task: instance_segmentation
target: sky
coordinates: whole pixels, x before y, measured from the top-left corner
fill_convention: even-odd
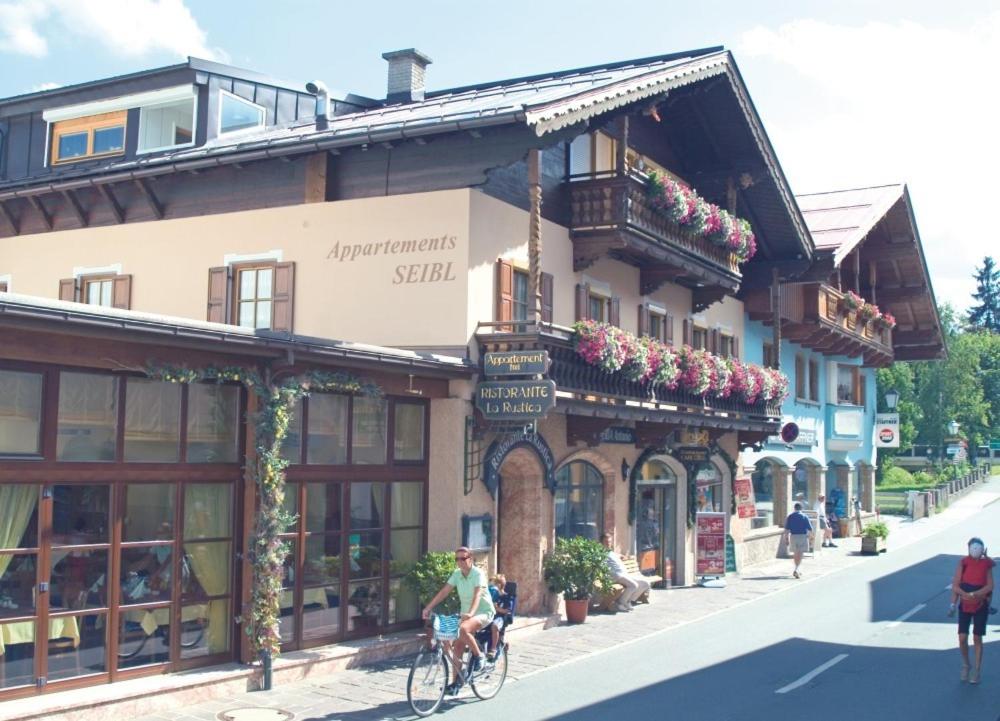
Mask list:
[[[628,1],[505,0],[501,3],[384,0],[380,2],[219,0],[0,0],[0,98],[176,63],[189,55],[230,63],[291,81],[324,80],[331,88],[384,98],[386,69],[381,53],[413,46],[433,58],[426,82],[430,90],[716,45],[731,49],[794,193],[804,193],[904,182],[909,188],[937,299],[964,310],[972,301],[973,273],[985,255],[1000,256],[1000,232],[979,215],[996,202],[992,171],[1000,167],[997,78],[1000,37],[1000,4],[993,0],[888,0],[786,1],[770,0]]]

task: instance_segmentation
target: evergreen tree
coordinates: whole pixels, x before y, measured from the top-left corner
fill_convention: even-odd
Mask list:
[[[992,257],[985,256],[982,268],[977,268],[976,273],[977,290],[972,297],[979,303],[971,308],[969,312],[969,320],[972,325],[982,329],[1000,333],[1000,270],[996,266]]]

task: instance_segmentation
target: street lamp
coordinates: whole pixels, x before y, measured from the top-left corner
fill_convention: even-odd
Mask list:
[[[890,389],[885,394],[884,398],[887,408],[891,412],[896,410],[900,395],[896,389]]]
[[[958,435],[960,424],[954,420],[953,420],[948,423],[948,430],[951,436],[954,437]]]

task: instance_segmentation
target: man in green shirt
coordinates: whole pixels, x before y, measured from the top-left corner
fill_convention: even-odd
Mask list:
[[[459,637],[453,646],[452,682],[447,689],[450,694],[457,693],[463,682],[459,674],[462,656],[467,645],[472,650],[471,670],[479,670],[481,663],[481,652],[475,639],[475,633],[489,624],[495,613],[492,599],[488,591],[486,574],[473,564],[473,558],[469,548],[462,546],[455,551],[455,558],[458,566],[435,596],[423,610],[422,617],[427,620],[436,605],[446,598],[453,590],[457,590],[461,606],[461,622],[459,626]]]

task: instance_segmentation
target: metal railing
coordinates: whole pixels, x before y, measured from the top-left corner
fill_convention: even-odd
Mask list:
[[[942,482],[933,487],[922,490],[906,491],[876,490],[875,496],[876,506],[880,513],[885,513],[907,515],[914,519],[930,516],[945,509],[949,505],[971,491],[976,485],[990,479],[990,464],[981,464],[959,478]]]

